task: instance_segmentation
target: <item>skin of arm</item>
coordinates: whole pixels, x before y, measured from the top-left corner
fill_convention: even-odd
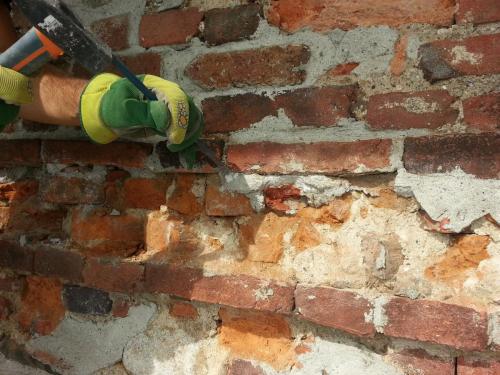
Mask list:
[[[42,70],[40,74],[32,78],[33,96],[33,101],[32,103],[21,106],[20,116],[24,119],[36,122],[67,126],[80,126],[79,116],[78,112],[80,96],[87,83],[87,80],[70,77],[67,76],[53,67],[48,66]],[[6,6],[0,3],[0,52],[5,50],[16,41],[16,33],[11,20],[9,12]]]

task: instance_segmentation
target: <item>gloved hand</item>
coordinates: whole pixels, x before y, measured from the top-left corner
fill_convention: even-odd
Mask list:
[[[150,101],[143,98],[143,94],[129,81],[114,74],[105,73],[96,76],[88,84],[81,95],[80,104],[81,125],[91,139],[97,143],[104,144],[111,142],[123,134],[143,128],[151,129],[161,135],[167,136],[171,144],[181,144],[184,140],[189,122],[189,98],[177,84],[152,75],[137,76],[146,86],[155,92],[159,101]]]
[[[0,132],[4,126],[15,120],[19,112],[19,105],[30,103],[32,100],[32,91],[29,78],[11,69],[0,66]]]

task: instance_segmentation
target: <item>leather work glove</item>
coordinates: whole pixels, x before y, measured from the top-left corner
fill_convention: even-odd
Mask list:
[[[181,144],[184,140],[189,122],[189,98],[177,84],[152,75],[142,75],[137,77],[148,87],[153,90],[158,97],[158,101],[151,101],[144,98],[142,93],[128,80],[110,73],[96,75],[88,84],[80,97],[80,114],[82,127],[94,142],[102,144],[110,143],[121,135],[141,129],[150,129],[163,136],[167,136],[170,144]]]
[[[8,124],[15,120],[19,112],[19,105],[30,103],[32,100],[32,90],[29,78],[11,69],[0,66],[0,131]]]

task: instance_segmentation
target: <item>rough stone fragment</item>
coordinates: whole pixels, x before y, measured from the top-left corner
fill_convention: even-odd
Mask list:
[[[295,292],[295,304],[301,317],[322,325],[342,330],[358,336],[374,336],[375,330],[373,323],[367,321],[367,317],[373,307],[368,300],[355,293],[332,288],[322,287],[313,288],[313,287],[298,286]]]
[[[111,311],[112,305],[112,301],[109,297],[108,293],[99,290],[85,287],[69,285],[65,285],[63,289],[63,300],[68,311],[84,314],[99,315],[106,315]]]
[[[500,130],[500,93],[491,93],[467,99],[463,101],[464,120],[469,126],[469,127],[483,131],[489,131],[494,132]]]
[[[129,14],[124,15],[120,15],[107,18],[94,22],[91,26],[92,32],[104,43],[109,46],[115,51],[123,50],[129,47],[128,36],[129,38]]]
[[[203,35],[208,44],[213,45],[217,45],[249,38],[256,31],[259,24],[259,18],[260,4],[249,4],[231,8],[212,9],[206,12],[204,22],[205,25]]]
[[[387,323],[384,328],[384,335],[434,343],[442,345],[447,345],[458,349],[470,351],[480,351],[485,349],[488,341],[487,330],[488,323],[485,313],[476,311],[471,308],[434,301],[422,300],[413,300],[397,297],[392,299],[384,306]]]
[[[139,36],[139,40],[142,47],[149,48],[154,46],[165,45],[185,44],[191,39],[199,33],[199,25],[203,18],[203,13],[196,8],[189,8],[185,9],[180,9],[170,10],[160,13],[147,14],[143,16],[140,23]],[[168,27],[163,27],[160,25],[168,25]]]
[[[46,276],[59,277],[68,281],[77,282],[81,281],[82,277],[81,276],[84,264],[84,258],[78,253],[66,250],[62,250],[51,248],[40,248],[35,251],[34,256],[34,271],[39,274]]]
[[[322,173],[330,175],[338,175],[350,173],[358,173],[390,168],[390,156],[392,145],[391,140],[385,139],[377,140],[364,140],[353,142],[322,142],[307,144],[282,144],[267,142],[251,143],[239,145],[230,145],[227,150],[227,162],[238,171],[254,172],[266,174],[317,173]]]
[[[44,140],[43,145],[42,159],[46,163],[76,164],[81,165],[107,165],[125,168],[143,168],[148,157],[152,151],[152,146],[148,144],[116,142],[105,146],[83,141],[72,141]]]
[[[301,190],[292,185],[284,185],[277,187],[269,187],[264,190],[264,201],[266,206],[271,209],[279,212],[286,213],[290,208],[286,202],[288,200],[299,200],[301,197]]]
[[[155,306],[150,304],[131,307],[128,316],[124,318],[101,321],[84,320],[70,314],[63,320],[58,328],[49,336],[39,337],[31,340],[27,346],[28,350],[33,353],[46,353],[46,358],[37,358],[43,362],[48,357],[55,359],[55,364],[50,364],[59,372],[77,375],[86,375],[102,368],[111,366],[121,359],[125,345],[134,337],[145,330],[149,321],[155,312]]]
[[[455,368],[453,359],[449,358],[445,359],[433,356],[420,349],[410,349],[392,353],[387,356],[389,361],[402,370],[406,374],[437,375],[455,375]]]
[[[408,172],[421,174],[432,173],[441,173],[450,172],[460,167],[464,172],[486,179],[494,179],[500,177],[500,134],[490,133],[476,135],[453,135],[432,137],[406,138],[403,158],[404,166]]]
[[[399,129],[422,128],[434,129],[449,124],[453,124],[458,116],[458,110],[451,107],[455,99],[445,90],[430,90],[432,91],[409,92],[406,93],[398,92],[374,95],[369,98],[367,109],[367,121],[371,128],[378,129]]]
[[[241,275],[219,276],[204,276],[201,270],[189,268],[178,268],[167,265],[146,263],[146,291],[154,293],[160,292],[173,295],[191,300],[225,305],[237,308],[253,309],[281,313],[290,313],[293,305],[293,286],[270,280],[258,279],[251,276]]]
[[[471,37],[461,40],[442,40],[424,44],[419,48],[420,66],[424,73],[424,77],[431,82],[466,75],[476,75],[495,74],[500,73],[500,65],[498,61],[498,56],[500,53],[500,34],[492,34]]]
[[[457,23],[472,23],[477,24],[500,21],[500,3],[496,0],[457,0],[458,7],[456,17]]]
[[[207,179],[207,185],[205,197],[205,211],[208,216],[232,216],[251,215],[253,211],[250,201],[245,195],[236,193],[220,191],[220,182],[218,176],[212,176]]]
[[[381,25],[398,26],[413,23],[424,23],[442,26],[448,26],[453,23],[454,7],[454,1],[448,0],[417,0],[409,2],[404,0],[366,0],[362,2],[355,2],[348,0],[331,0],[307,1],[299,3],[293,0],[274,0],[267,14],[268,21],[288,32],[293,32],[308,27],[316,31],[326,31],[338,28],[346,30],[361,26]]]
[[[186,68],[186,74],[204,89],[226,89],[232,87],[239,87],[261,85],[275,86],[294,85],[304,82],[306,75],[306,71],[300,67],[309,61],[310,53],[309,49],[303,45],[290,45],[285,47],[281,46],[264,47],[259,49],[206,54],[198,57]]]

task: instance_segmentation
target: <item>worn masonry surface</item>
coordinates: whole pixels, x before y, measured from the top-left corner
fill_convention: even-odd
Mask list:
[[[201,155],[194,170],[186,170],[176,155],[168,153],[162,137],[132,137],[103,147],[90,143],[80,130],[25,122],[14,122],[0,137],[0,374],[178,375],[349,375],[500,375],[500,3],[496,0],[328,0],[306,1],[280,0],[67,0],[84,24],[113,48],[136,73],[156,74],[181,84],[203,110],[206,122],[204,138],[234,173],[219,175]],[[56,63],[74,76],[89,77],[74,61]],[[14,6],[13,15],[20,32],[29,27]]]

